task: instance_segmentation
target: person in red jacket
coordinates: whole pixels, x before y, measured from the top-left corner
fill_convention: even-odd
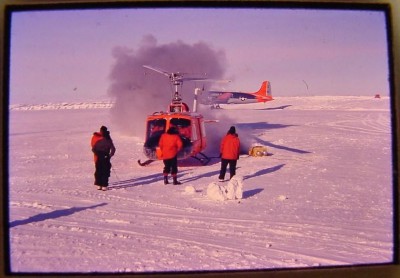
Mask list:
[[[100,127],[100,132],[94,132],[91,141],[92,152],[94,153],[95,171],[94,175],[95,179],[94,183],[98,188],[96,189],[106,191],[107,189],[108,183],[112,166],[110,161],[111,157],[115,154],[116,149],[110,136],[110,133],[105,126]]]
[[[229,163],[230,179],[236,174],[236,170],[237,160],[239,159],[240,145],[240,141],[238,135],[234,126],[231,126],[226,136],[224,136],[222,140],[220,145],[221,161],[221,167],[219,177],[219,181],[224,181],[227,167]]]
[[[169,172],[173,178],[173,184],[176,185],[182,184],[177,180],[178,165],[177,167],[177,156],[178,152],[182,149],[183,144],[178,132],[178,130],[174,127],[170,127],[167,132],[162,135],[159,142],[159,146],[161,153],[161,157],[163,160],[164,165],[163,174],[164,180],[164,184],[169,184],[168,179]]]

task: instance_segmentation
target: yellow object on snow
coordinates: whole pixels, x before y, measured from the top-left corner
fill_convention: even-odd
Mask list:
[[[263,146],[251,146],[249,150],[249,155],[252,156],[256,157],[267,156],[268,154],[267,147]]]

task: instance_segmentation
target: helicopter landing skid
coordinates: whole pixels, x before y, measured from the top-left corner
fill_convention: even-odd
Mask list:
[[[198,154],[202,156],[201,157],[197,157],[197,155],[196,156],[192,156],[192,158],[196,159],[203,165],[207,165],[211,159],[211,158],[200,152]]]
[[[140,159],[137,161],[140,166],[146,166],[150,164],[152,162],[156,160],[149,159],[143,162],[142,163]]]

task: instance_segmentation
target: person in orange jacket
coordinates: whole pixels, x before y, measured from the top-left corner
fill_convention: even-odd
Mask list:
[[[237,160],[239,159],[240,149],[240,141],[238,135],[234,126],[231,126],[227,133],[223,138],[220,145],[221,161],[221,167],[219,177],[219,181],[224,181],[227,167],[229,163],[230,179],[236,174],[236,170]]]
[[[94,153],[95,171],[94,175],[95,179],[94,184],[97,185],[97,189],[100,190],[106,191],[107,189],[112,166],[110,161],[111,157],[115,154],[116,149],[110,136],[110,133],[105,126],[100,127],[100,132],[94,132],[91,141],[92,152]]]
[[[163,174],[164,180],[164,184],[169,184],[168,179],[169,172],[173,178],[173,184],[178,185],[182,183],[177,180],[178,165],[177,167],[177,156],[178,152],[182,149],[183,144],[178,132],[178,130],[174,127],[170,127],[167,132],[162,135],[159,142],[159,146],[161,153],[161,157],[163,160],[164,165]]]

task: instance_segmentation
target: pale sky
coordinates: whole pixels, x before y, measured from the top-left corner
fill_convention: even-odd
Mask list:
[[[254,92],[259,88],[263,80],[271,81],[273,96],[330,95],[389,95],[387,44],[385,15],[383,11],[330,10],[230,8],[189,9],[159,8],[115,9],[14,12],[12,16],[10,100],[10,104],[88,101],[107,99],[111,70],[115,62],[111,51],[116,47],[122,47],[135,52],[144,36],[153,35],[159,45],[182,41],[187,44],[205,42],[215,50],[225,52],[227,63],[224,77],[233,81],[225,86],[226,90]]]

